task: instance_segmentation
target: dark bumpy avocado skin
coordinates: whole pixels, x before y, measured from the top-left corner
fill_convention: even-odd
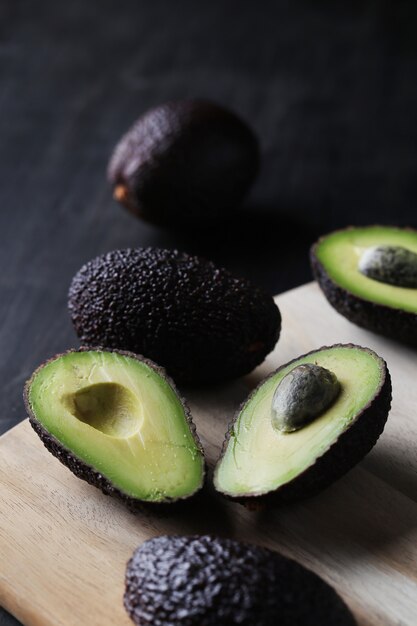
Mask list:
[[[316,256],[316,249],[319,242],[311,248],[310,257],[312,271],[326,298],[336,311],[353,323],[368,330],[405,343],[410,346],[417,346],[417,314],[379,304],[356,296],[338,285],[330,278],[325,269]]]
[[[143,626],[354,626],[356,622],[347,607],[333,589],[314,573],[295,562],[269,550],[227,539],[221,539],[208,536],[181,537],[175,536],[162,536],[146,541],[134,554],[127,566],[126,575],[125,608],[135,624]]]
[[[318,458],[315,463],[291,481],[275,491],[260,495],[253,495],[234,497],[229,494],[224,494],[229,499],[240,503],[251,509],[256,509],[268,505],[280,504],[284,502],[295,501],[314,496],[340,478],[356,465],[373,448],[384,429],[391,406],[392,390],[390,373],[384,360],[385,371],[379,389],[373,401],[364,407],[354,422],[339,438],[322,457]],[[255,388],[239,409],[229,427],[218,463],[225,451],[232,432],[233,426],[244,406],[257,392],[260,386],[281,369],[309,354],[317,352],[317,349],[302,355],[274,371]],[[360,347],[353,344],[344,344],[345,347]]]
[[[54,456],[76,476],[81,479],[98,488],[103,494],[115,497],[124,503],[133,513],[148,509],[152,509],[163,512],[167,510],[167,505],[172,508],[173,503],[178,503],[182,501],[169,499],[159,502],[144,502],[131,497],[119,490],[104,476],[78,458],[46,430],[34,416],[29,401],[29,389],[32,381],[39,369],[45,366],[48,362],[52,361],[66,353],[87,351],[92,348],[83,347],[77,350],[70,350],[60,355],[56,355],[40,366],[26,383],[24,390],[24,402],[31,426],[35,431],[48,451]],[[188,424],[193,437],[200,451],[204,455],[203,449],[200,441],[188,406],[177,390],[173,381],[166,374],[165,370],[149,360],[139,355],[126,351],[105,349],[109,352],[117,352],[118,354],[141,360],[153,369],[167,381],[181,401]],[[94,349],[100,351],[102,347]],[[203,475],[202,486],[204,481]]]
[[[108,177],[115,189],[115,197],[134,214],[150,222],[164,226],[175,226],[202,223],[215,219],[224,219],[227,214],[238,206],[251,185],[259,169],[259,149],[257,140],[250,128],[234,113],[211,102],[200,100],[185,100],[166,103],[145,113],[122,138],[116,147],[108,167]]]
[[[143,249],[114,251],[90,261],[74,277],[69,293],[69,308],[75,329],[83,345],[100,345],[111,348],[127,349],[150,358],[165,367],[176,382],[204,384],[233,378],[246,374],[256,367],[275,346],[280,330],[280,313],[271,296],[262,290],[201,258],[170,250],[147,248]]]

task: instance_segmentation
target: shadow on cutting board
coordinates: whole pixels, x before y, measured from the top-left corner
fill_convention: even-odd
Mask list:
[[[383,549],[385,557],[395,561],[398,557],[398,543],[412,541],[407,536],[417,525],[417,508],[415,503],[394,488],[394,484],[389,484],[365,469],[362,463],[317,496],[295,504],[287,505],[279,509],[260,511],[252,521],[263,534],[271,535],[282,543],[311,551],[311,547],[320,554],[331,554],[349,561],[369,558],[369,553],[376,553]],[[380,460],[382,464],[382,451]]]
[[[415,503],[417,502],[417,477],[415,470],[412,466],[407,467],[407,457],[404,449],[399,446],[395,447],[391,441],[388,459],[385,450],[377,446],[372,452],[370,456],[365,459],[364,466],[369,472],[382,479],[393,488],[397,491],[400,492],[409,498]]]

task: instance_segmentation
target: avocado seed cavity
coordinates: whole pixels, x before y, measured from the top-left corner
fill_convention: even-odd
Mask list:
[[[63,397],[63,403],[73,416],[106,435],[118,438],[128,438],[139,430],[142,420],[142,411],[139,401],[132,392],[121,384],[108,382],[87,386]]]

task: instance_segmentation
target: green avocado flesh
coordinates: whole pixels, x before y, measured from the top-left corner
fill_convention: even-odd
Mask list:
[[[249,398],[234,423],[227,447],[215,471],[215,485],[217,490],[234,497],[264,494],[277,489],[296,478],[322,456],[339,437],[355,420],[358,415],[379,391],[383,369],[383,361],[372,352],[357,347],[336,346],[322,349],[304,356],[281,369],[267,379]],[[341,386],[340,392],[333,404],[311,423],[292,433],[283,433],[273,427],[271,417],[271,402],[276,388],[285,375],[294,368],[304,363],[314,363],[329,370],[335,374]]]
[[[396,286],[369,278],[359,271],[359,263],[362,255],[369,248],[375,246],[400,246],[412,252],[417,253],[417,232],[398,228],[379,226],[353,228],[334,232],[320,240],[315,251],[316,256],[323,266],[329,276],[335,283],[356,296],[372,302],[417,314],[417,289]]]
[[[114,352],[87,351],[67,353],[49,362],[35,373],[28,390],[28,401],[34,417],[47,432],[76,457],[100,473],[115,487],[127,496],[146,501],[158,501],[190,495],[200,487],[203,479],[204,465],[202,454],[192,434],[182,402],[166,379],[157,371],[141,360]]]

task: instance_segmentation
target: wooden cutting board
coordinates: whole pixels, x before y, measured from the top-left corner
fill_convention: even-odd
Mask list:
[[[25,421],[0,438],[0,603],[27,626],[127,626],[131,623],[122,606],[125,565],[134,548],[150,537],[161,534],[211,532],[239,538],[277,549],[295,558],[320,574],[339,591],[356,615],[360,626],[417,626],[417,356],[415,352],[353,326],[330,308],[314,283],[276,297],[283,316],[283,332],[275,351],[249,379],[214,389],[187,393],[210,466],[217,457],[231,415],[253,385],[266,373],[295,356],[321,346],[341,342],[352,342],[373,348],[387,360],[393,378],[393,405],[386,428],[378,444],[363,462],[345,477],[314,499],[283,508],[254,513],[220,498],[210,490],[188,510],[163,517],[142,514],[134,516],[121,505],[76,478],[47,452]]]

